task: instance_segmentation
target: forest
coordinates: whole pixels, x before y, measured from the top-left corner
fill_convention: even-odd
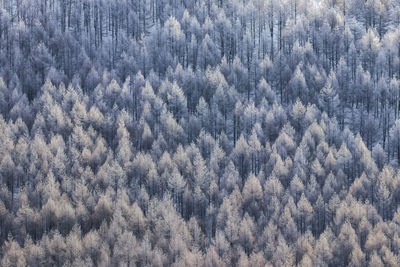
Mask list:
[[[122,266],[400,266],[400,0],[60,0],[0,0],[0,266]]]

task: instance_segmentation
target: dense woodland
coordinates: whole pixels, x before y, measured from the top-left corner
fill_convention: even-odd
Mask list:
[[[0,0],[0,266],[398,266],[400,260],[400,0],[119,0]]]

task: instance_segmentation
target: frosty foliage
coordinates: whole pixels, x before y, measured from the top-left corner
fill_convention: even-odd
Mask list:
[[[400,53],[400,0],[251,0],[247,1],[233,0],[1,0],[0,8],[0,266],[398,266],[400,261]]]

